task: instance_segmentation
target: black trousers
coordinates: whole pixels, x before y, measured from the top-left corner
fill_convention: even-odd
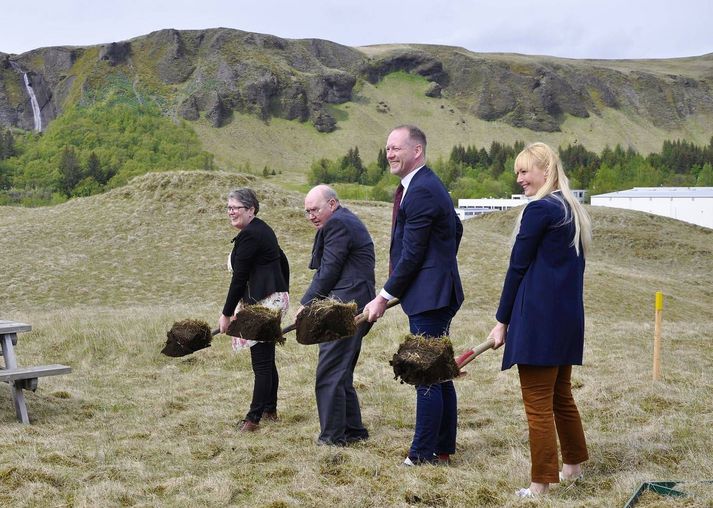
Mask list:
[[[277,406],[277,395],[279,384],[279,378],[277,369],[275,363],[275,342],[258,342],[250,348],[252,368],[254,373],[254,383],[252,400],[249,411],[246,416],[246,419],[256,423],[259,422],[264,412],[276,412]]]
[[[363,337],[369,332],[372,323],[360,326],[355,336],[320,344],[315,387],[317,407],[320,423],[320,434],[318,439],[325,444],[343,445],[350,442],[368,438],[369,434],[362,422],[358,396],[353,384],[353,373],[359,357]]]

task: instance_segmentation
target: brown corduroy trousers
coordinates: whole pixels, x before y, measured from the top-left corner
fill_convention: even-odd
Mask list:
[[[559,438],[563,462],[567,464],[578,464],[588,459],[587,447],[580,416],[571,392],[571,366],[562,366],[546,367],[526,365],[518,365],[523,400],[528,421],[531,459],[531,481],[538,483],[559,483],[559,468],[557,448],[557,438]]]

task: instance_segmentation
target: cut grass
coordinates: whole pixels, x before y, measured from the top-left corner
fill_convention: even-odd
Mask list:
[[[38,209],[0,207],[0,234],[8,241],[0,275],[7,283],[0,300],[1,318],[29,322],[34,330],[20,335],[17,351],[19,364],[64,363],[72,366],[72,374],[40,380],[38,391],[26,393],[32,426],[17,424],[7,385],[0,386],[0,503],[4,506],[444,506],[522,506],[513,493],[530,481],[527,430],[516,371],[499,371],[501,352],[487,351],[467,367],[468,375],[456,382],[459,398],[458,450],[450,467],[400,468],[414,431],[414,389],[395,380],[389,362],[409,327],[400,308],[389,310],[366,337],[354,378],[370,440],[348,448],[319,447],[314,444],[319,428],[313,392],[317,347],[298,345],[291,333],[276,355],[280,374],[279,423],[261,423],[261,431],[246,436],[235,431],[249,406],[253,383],[249,354],[233,354],[227,336],[217,335],[211,347],[178,359],[159,354],[169,328],[177,320],[191,318],[216,323],[230,279],[225,264],[234,234],[224,211],[226,193],[235,186],[252,185],[261,201],[260,215],[273,227],[291,263],[293,303],[302,295],[313,274],[306,268],[315,230],[302,216],[302,194],[282,190],[268,181],[224,172],[178,172],[143,175],[126,187],[101,195]],[[713,495],[694,481],[712,478],[713,378],[712,244],[710,231],[676,221],[623,210],[591,208],[596,238],[585,276],[587,324],[584,366],[574,368],[573,383],[591,453],[584,482],[573,489],[555,488],[542,506],[622,506],[642,481],[685,480],[680,488],[697,497],[677,499],[646,495],[638,506],[711,506]],[[492,326],[509,252],[509,238],[516,212],[510,211],[467,220],[458,258],[467,300],[453,322],[451,337],[456,353],[483,340]],[[378,284],[386,279],[390,204],[346,202],[367,224],[376,244]],[[651,382],[654,291],[664,290],[663,379]],[[297,305],[293,304],[285,321],[292,322]]]

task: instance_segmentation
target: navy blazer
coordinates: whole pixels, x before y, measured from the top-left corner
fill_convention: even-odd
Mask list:
[[[288,260],[279,246],[275,233],[265,222],[255,216],[248,225],[233,239],[234,246],[230,256],[233,273],[230,286],[223,310],[224,315],[229,316],[233,314],[239,301],[242,300],[249,304],[254,304],[273,293],[289,291],[289,267]]]
[[[356,301],[360,313],[366,304],[375,297],[375,254],[373,241],[362,221],[352,211],[340,206],[316,233],[309,268],[317,270],[309,287],[301,300],[301,304],[305,305],[315,299],[333,297],[345,302]]]
[[[402,308],[408,316],[449,306],[454,302],[460,307],[464,298],[456,257],[463,230],[462,224],[455,211],[448,191],[434,172],[427,167],[423,167],[412,178],[399,209],[391,239],[390,254],[392,272],[384,286],[386,292],[400,299]]]
[[[569,207],[559,193],[555,192],[541,199],[528,203],[523,212],[520,228],[513,247],[496,317],[499,322],[509,324],[507,334],[502,366],[503,371],[515,364],[546,366],[569,365],[581,365],[583,354],[584,330],[583,280],[585,262],[581,247],[579,256],[571,244],[575,233],[575,227]]]

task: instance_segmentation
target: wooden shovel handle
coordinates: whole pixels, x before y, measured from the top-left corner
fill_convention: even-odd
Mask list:
[[[362,313],[355,317],[355,325],[358,326],[365,322],[367,317],[365,313]],[[386,310],[397,305],[401,302],[398,298],[394,298],[387,303]],[[282,329],[282,333],[284,334],[295,330],[297,325],[296,322]]]
[[[490,338],[482,343],[476,346],[469,348],[465,351],[459,356],[455,360],[459,368],[462,368],[469,363],[476,357],[488,350],[493,348],[494,344],[494,339]]]
[[[364,323],[367,319],[367,314],[364,312],[355,317],[355,323],[357,327]],[[387,302],[386,306],[386,310],[400,304],[400,300],[397,298],[393,298]]]

